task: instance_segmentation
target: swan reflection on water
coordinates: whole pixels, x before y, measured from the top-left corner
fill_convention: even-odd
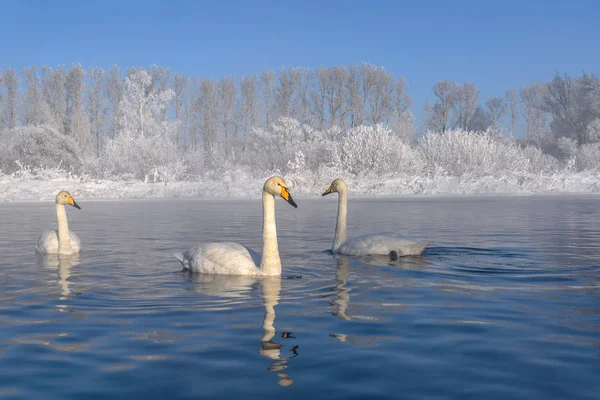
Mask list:
[[[231,306],[234,299],[239,298],[240,302],[246,302],[250,292],[260,285],[264,309],[264,315],[262,323],[263,334],[260,340],[259,354],[273,361],[266,370],[276,373],[279,379],[278,384],[282,386],[289,386],[293,384],[293,380],[286,374],[282,372],[286,369],[288,361],[298,355],[298,346],[291,346],[289,350],[290,355],[282,357],[282,344],[274,341],[277,335],[277,331],[274,324],[276,316],[275,307],[279,303],[281,287],[281,276],[259,278],[250,276],[202,274],[184,272],[187,278],[200,285],[194,285],[193,291],[211,296],[217,296],[224,299],[222,306],[210,307],[214,310],[222,310]],[[282,332],[280,336],[283,339],[296,339],[292,332]]]
[[[377,256],[373,255],[357,257],[352,257],[336,254],[334,256],[337,262],[335,277],[336,284],[333,288],[334,293],[331,304],[333,308],[332,315],[344,320],[350,320],[352,319],[347,312],[350,300],[350,294],[351,288],[347,287],[349,276],[349,268],[351,264],[351,259],[357,261],[355,268],[361,268],[365,266],[394,267],[409,269],[420,269],[426,266],[428,262],[424,256],[416,256],[402,257],[395,261],[391,261],[388,256]]]
[[[38,261],[45,269],[58,270],[58,278],[57,282],[60,287],[60,300],[71,300],[71,297],[81,294],[77,292],[73,293],[70,287],[71,283],[69,279],[71,276],[71,267],[80,265],[80,257],[78,253],[68,255],[66,254],[47,254],[38,256]],[[69,312],[71,311],[67,304],[58,304],[57,306],[61,312]]]

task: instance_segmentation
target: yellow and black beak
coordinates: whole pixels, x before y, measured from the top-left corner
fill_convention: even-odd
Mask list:
[[[295,208],[297,208],[297,205],[293,199],[288,188],[283,186],[281,186],[281,197],[285,200],[291,205]]]
[[[78,209],[82,209],[81,208],[75,201],[72,197],[69,197],[68,200],[67,199],[69,205],[73,206]]]
[[[330,185],[329,188],[321,195],[324,196],[332,193],[332,186],[334,185]]]

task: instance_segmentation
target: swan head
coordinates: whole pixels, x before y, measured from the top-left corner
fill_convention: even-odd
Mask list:
[[[347,187],[344,180],[342,178],[338,178],[333,181],[329,187],[322,195],[323,196],[336,192],[340,193],[346,191]]]
[[[65,205],[70,205],[78,209],[82,209],[81,208],[75,201],[69,192],[65,191],[60,191],[57,195],[55,200],[56,204]]]
[[[288,186],[282,177],[278,176],[273,176],[266,181],[263,188],[263,192],[269,193],[274,196],[280,196],[296,209],[297,205],[293,199],[291,195],[290,190]]]

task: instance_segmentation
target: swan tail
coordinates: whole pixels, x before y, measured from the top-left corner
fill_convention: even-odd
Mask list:
[[[182,253],[173,253],[172,255],[180,262],[183,268],[183,270],[188,270],[189,268],[189,264],[188,260],[186,260]]]
[[[396,258],[399,255],[421,255],[425,248],[431,244],[432,242],[430,241],[428,242],[421,242],[410,245],[406,248],[396,254]],[[392,254],[391,254],[393,251],[390,254],[390,258],[392,258]]]

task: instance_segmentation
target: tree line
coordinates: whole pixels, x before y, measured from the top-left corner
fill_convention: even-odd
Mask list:
[[[198,79],[155,65],[148,69],[134,68],[123,71],[116,65],[108,69],[93,67],[86,69],[77,63],[68,67],[34,66],[17,71],[10,68],[0,72],[0,135],[10,135],[11,130],[23,126],[48,126],[75,141],[81,153],[99,156],[108,140],[127,130],[142,135],[153,135],[165,128],[178,149],[189,151],[201,148],[207,151],[219,145],[252,141],[253,129],[268,129],[281,118],[290,118],[321,132],[336,127],[343,130],[366,125],[383,124],[408,143],[416,131],[412,112],[413,100],[409,94],[406,80],[370,63],[313,69],[287,67],[274,71],[268,70],[245,76],[238,83],[232,77]],[[501,96],[490,97],[481,104],[480,92],[475,84],[441,80],[432,87],[433,102],[425,101],[422,114],[423,126],[431,132],[445,132],[452,129],[481,132],[491,128],[508,132],[512,137],[523,125],[526,141],[547,149],[561,137],[573,138],[580,145],[600,140],[600,81],[596,76],[584,73],[578,77],[557,74],[550,82],[533,84],[517,89],[511,89]]]

